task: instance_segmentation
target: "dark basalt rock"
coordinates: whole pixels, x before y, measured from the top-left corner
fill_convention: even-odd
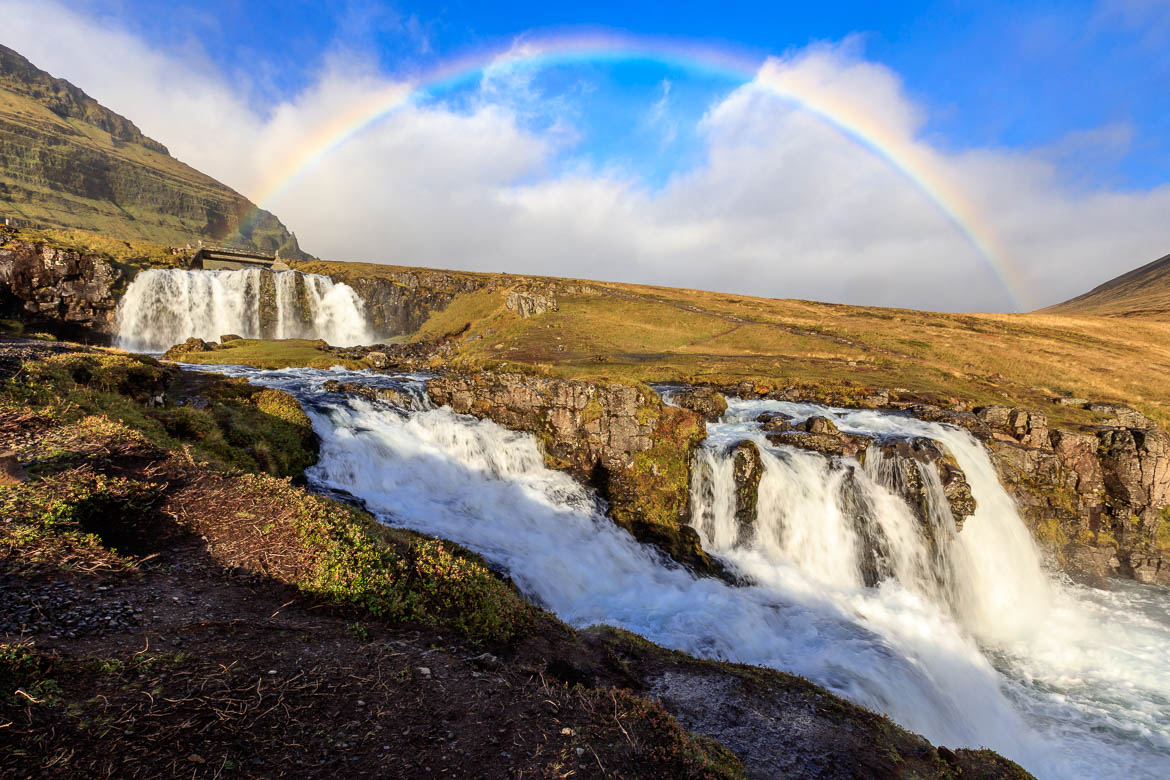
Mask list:
[[[327,392],[356,395],[371,400],[382,401],[396,406],[408,408],[412,407],[412,398],[406,393],[395,388],[375,387],[357,383],[343,383],[337,380],[332,379],[326,381],[322,387]]]
[[[756,421],[761,423],[761,430],[768,432],[782,432],[792,430],[791,417],[782,413],[776,412],[765,412],[757,417]]]
[[[700,387],[676,392],[674,400],[681,407],[695,412],[709,422],[718,422],[727,409],[727,403],[725,397],[720,393],[709,387]]]
[[[922,468],[934,469],[938,475],[957,531],[961,530],[965,520],[975,513],[977,506],[966,477],[951,454],[939,443],[930,439],[919,437],[875,444],[890,472],[881,476],[905,499],[921,522],[933,535],[934,523],[930,516],[928,492]],[[867,451],[862,458],[863,464],[873,456]]]
[[[754,535],[758,509],[758,490],[763,471],[763,465],[759,450],[755,443],[746,440],[733,445],[730,451],[733,459],[733,475],[736,487],[735,516],[738,528],[737,544],[744,545],[749,544]]]
[[[43,244],[16,242],[0,250],[0,316],[9,316],[65,336],[92,338],[107,342],[114,334],[117,299],[125,287],[126,275],[121,268],[96,255],[85,255]]]

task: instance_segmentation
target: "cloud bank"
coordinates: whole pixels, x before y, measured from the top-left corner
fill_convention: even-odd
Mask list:
[[[900,171],[835,127],[761,87],[761,78],[795,79],[846,102],[933,163],[979,212],[1025,292],[1024,306],[1046,305],[1069,297],[1170,251],[1170,184],[1148,191],[1088,190],[1065,177],[1059,162],[1067,151],[1095,141],[1083,132],[1035,150],[941,148],[922,135],[929,109],[909,97],[896,72],[865,59],[849,44],[816,46],[765,62],[759,78],[718,99],[697,123],[705,154],[700,164],[651,189],[631,170],[563,165],[581,137],[572,124],[575,112],[588,111],[587,94],[569,108],[560,96],[541,96],[526,79],[493,68],[470,105],[410,105],[383,119],[314,164],[265,205],[296,231],[305,249],[326,258],[640,282],[771,296],[944,310],[1010,310],[1016,306],[1000,278],[942,210]],[[275,106],[256,107],[248,83],[229,79],[193,45],[174,52],[154,49],[109,20],[91,18],[50,3],[0,1],[0,40],[53,74],[67,78],[168,146],[175,156],[255,199],[265,181],[336,116],[374,91],[395,85],[359,55],[333,54],[312,86]],[[666,90],[647,95],[647,115],[665,106]],[[1124,142],[1123,128],[1102,128],[1102,144]],[[677,117],[663,131],[676,132]]]

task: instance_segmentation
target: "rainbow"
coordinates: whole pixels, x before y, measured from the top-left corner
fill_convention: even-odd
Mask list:
[[[271,170],[256,192],[258,205],[271,202],[330,153],[384,117],[417,100],[468,81],[496,66],[539,68],[564,64],[645,61],[756,85],[816,116],[882,159],[914,185],[945,215],[997,278],[1017,310],[1030,310],[1030,296],[987,220],[934,156],[911,141],[904,132],[884,123],[810,79],[776,66],[775,62],[687,42],[603,34],[574,34],[525,40],[505,51],[487,51],[452,60],[426,73],[370,93],[318,127],[293,152]]]

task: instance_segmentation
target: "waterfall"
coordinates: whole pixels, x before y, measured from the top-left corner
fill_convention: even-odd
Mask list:
[[[365,315],[364,303],[349,286],[319,275],[254,268],[235,271],[152,269],[139,273],[130,284],[118,307],[116,344],[123,349],[158,353],[193,336],[212,341],[229,332],[245,338],[321,338],[333,345],[344,346],[372,343],[375,339]]]
[[[985,449],[966,431],[909,417],[868,411],[832,410],[809,404],[734,401],[724,423],[714,424],[697,460],[691,498],[696,527],[707,550],[728,559],[749,575],[760,579],[781,562],[798,567],[806,576],[839,589],[860,587],[867,549],[861,537],[880,539],[880,568],[902,586],[954,611],[964,627],[984,639],[1005,640],[1027,631],[1047,613],[1053,593],[1034,542],[1019,518],[1013,501],[1002,488]],[[929,519],[936,531],[929,536],[896,489],[896,465],[876,447],[870,447],[863,467],[855,460],[828,457],[794,448],[772,446],[754,419],[767,411],[784,413],[796,424],[814,415],[829,416],[842,431],[887,439],[925,437],[941,443],[953,455],[979,498],[977,512],[958,534],[936,471],[918,464],[930,506]],[[746,439],[756,443],[765,467],[759,490],[757,529],[749,546],[736,545],[733,482],[728,444]]]
[[[999,484],[986,451],[964,431],[895,415],[770,402],[733,401],[722,423],[711,424],[696,466],[693,521],[709,549],[753,584],[736,587],[665,565],[661,554],[637,542],[602,515],[594,495],[567,475],[546,469],[534,438],[427,404],[421,390],[426,378],[306,370],[268,371],[226,366],[213,369],[287,390],[301,399],[322,441],[320,462],[307,473],[313,487],[356,495],[382,522],[456,540],[508,572],[523,593],[574,626],[611,623],[691,654],[763,665],[797,673],[944,745],[994,748],[1042,778],[1170,777],[1170,678],[1163,659],[1170,642],[1170,593],[1165,589],[1125,582],[1108,591],[1083,588],[1047,577],[1011,500]],[[888,482],[879,462],[833,459],[768,443],[753,420],[764,410],[831,417],[842,430],[878,437],[924,436],[943,443],[965,473],[979,506],[960,531],[928,542],[921,521]],[[727,447],[746,438],[757,442],[764,465],[756,526],[746,539],[736,529]],[[330,377],[348,382],[395,383],[415,399],[410,409],[323,390]],[[886,541],[880,582],[867,587],[861,574],[865,534],[878,531]],[[940,506],[929,522],[947,523]]]

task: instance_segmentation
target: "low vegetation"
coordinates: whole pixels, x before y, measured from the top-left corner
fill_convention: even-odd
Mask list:
[[[326,369],[338,366],[349,368],[363,368],[360,362],[338,356],[328,351],[320,341],[299,339],[265,341],[248,339],[238,339],[223,344],[220,348],[210,352],[187,352],[175,358],[184,362],[196,364],[230,364],[245,365],[263,369],[277,369],[291,367],[302,367]]]
[[[316,440],[309,420],[294,399],[276,390],[256,388],[243,381],[208,377],[178,378],[179,372],[149,357],[117,353],[97,352],[55,355],[26,365],[15,377],[7,381],[0,397],[0,412],[31,415],[65,426],[98,414],[141,432],[150,442],[187,451],[194,457],[222,466],[260,471],[280,476],[297,475],[316,460]]]

